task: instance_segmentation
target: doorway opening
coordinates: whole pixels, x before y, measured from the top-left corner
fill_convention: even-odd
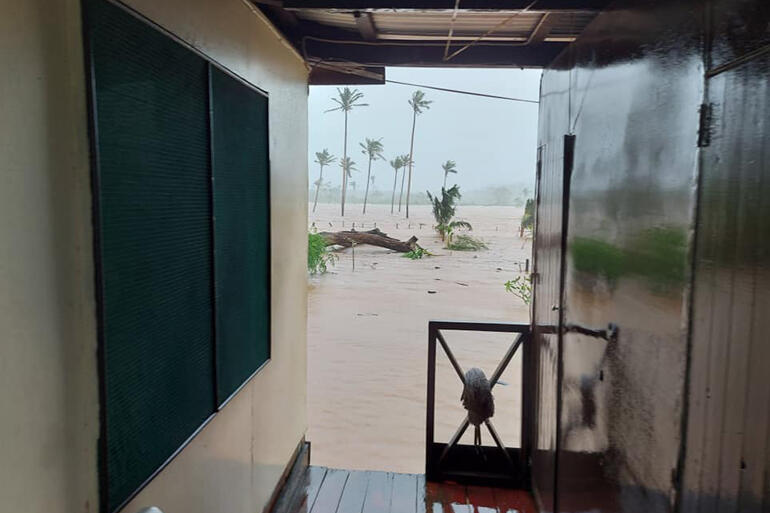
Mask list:
[[[311,254],[316,243],[328,247],[320,257],[321,265],[310,270],[308,286],[308,438],[312,445],[312,464],[335,468],[424,473],[425,463],[428,323],[431,319],[529,323],[529,275],[531,271],[532,226],[525,215],[534,198],[539,70],[388,68],[388,84],[351,87],[312,86],[309,99],[309,185],[308,225]],[[477,367],[490,377],[515,338],[511,333],[455,332],[445,336],[463,370]],[[497,410],[492,420],[506,447],[521,447],[521,353],[516,354],[493,390]],[[436,360],[436,441],[448,442],[466,414],[460,401],[463,388],[449,360],[441,352]],[[330,245],[352,231],[385,236],[410,248],[386,247],[352,239],[349,244]],[[474,429],[466,429],[460,443],[473,445]],[[481,434],[484,445],[494,445],[486,431]],[[442,217],[448,202],[453,215]]]

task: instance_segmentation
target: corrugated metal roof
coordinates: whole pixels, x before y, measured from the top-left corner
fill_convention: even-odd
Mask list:
[[[427,39],[446,38],[451,26],[453,31],[453,39],[474,39],[494,28],[493,33],[487,37],[491,40],[526,40],[546,13],[541,11],[459,11],[453,24],[453,10],[431,11],[402,11],[377,10],[369,12],[379,39],[417,39],[420,35]],[[353,31],[357,30],[356,19],[353,11],[310,9],[301,9],[294,11],[297,17],[324,25]],[[547,14],[552,17],[549,33],[558,38],[573,37],[580,33],[594,16],[592,12],[559,12]]]

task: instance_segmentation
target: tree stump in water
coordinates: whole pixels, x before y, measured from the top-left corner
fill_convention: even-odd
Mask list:
[[[413,236],[404,242],[388,236],[380,230],[376,228],[375,229],[361,232],[353,230],[349,231],[329,232],[322,232],[318,233],[324,238],[327,246],[336,245],[341,246],[346,248],[351,247],[353,243],[358,244],[367,244],[386,248],[395,251],[404,253],[412,251],[418,247],[417,242],[417,237]]]

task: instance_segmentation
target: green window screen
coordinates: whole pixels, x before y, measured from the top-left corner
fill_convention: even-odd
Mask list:
[[[208,101],[208,63],[187,49],[117,7],[103,1],[87,1],[86,5],[95,97],[95,123],[98,145],[98,179],[95,183],[100,213],[103,363],[104,384],[103,405],[106,411],[106,504],[110,512],[120,507],[195,431],[215,410],[213,324],[210,144]]]
[[[268,103],[266,97],[212,66],[211,70],[212,104],[212,156],[214,184],[215,248],[217,363],[218,397],[222,404],[234,391],[269,358],[270,340],[270,219],[268,137]]]

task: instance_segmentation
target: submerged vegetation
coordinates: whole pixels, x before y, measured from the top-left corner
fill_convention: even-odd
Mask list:
[[[449,246],[453,243],[453,237],[456,230],[461,229],[472,230],[472,225],[466,221],[458,220],[453,220],[456,210],[456,203],[461,197],[459,186],[455,185],[448,189],[442,187],[441,192],[441,197],[434,196],[429,192],[426,194],[431,202],[434,218],[436,222],[435,229],[439,234],[442,241],[445,241],[448,249],[454,249]],[[468,239],[472,239],[476,243],[481,242],[468,237],[463,244],[468,245]],[[466,247],[467,250],[475,250],[470,247]]]
[[[504,283],[505,290],[519,298],[527,305],[531,304],[532,288],[531,281],[529,276],[518,276]]]
[[[460,234],[453,237],[447,245],[447,249],[459,251],[476,251],[484,249],[488,249],[488,245],[483,241],[465,234]]]
[[[408,258],[414,260],[421,259],[425,256],[432,256],[432,254],[427,250],[419,246],[418,246],[413,250],[402,254],[403,258]]]
[[[328,250],[325,240],[320,234],[312,232],[308,232],[308,260],[307,265],[310,275],[323,274],[327,273],[329,267],[334,265],[338,257],[333,253]]]

